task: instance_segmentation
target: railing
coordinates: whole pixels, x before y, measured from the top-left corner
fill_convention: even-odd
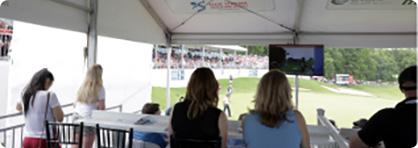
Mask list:
[[[10,147],[12,148],[17,147],[21,147],[23,140],[23,128],[25,124],[21,123],[22,124],[18,124],[3,128],[0,128],[0,140],[4,140],[0,142],[0,148],[3,147],[9,148]],[[0,117],[0,121],[2,120],[6,120],[11,118],[15,118],[19,117],[23,115],[22,113],[11,113],[13,114],[9,114],[1,116]],[[106,110],[111,111],[115,111],[122,112],[123,108],[122,105],[116,105],[118,106],[114,106],[106,108]],[[64,122],[70,122],[70,120],[71,116],[72,118],[73,112],[69,112],[64,114]],[[71,104],[67,104],[60,106],[64,109],[68,108],[73,106],[73,103],[69,103]],[[17,140],[15,139],[20,138]]]
[[[331,123],[325,116],[325,110],[321,109],[317,109],[317,114],[318,126],[322,126],[326,128],[330,134],[333,139],[335,140],[338,147],[339,148],[349,148],[348,143],[344,137],[343,137],[339,134],[339,130],[334,127]]]

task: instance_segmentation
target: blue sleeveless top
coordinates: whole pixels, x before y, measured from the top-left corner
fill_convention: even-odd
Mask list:
[[[260,120],[260,116],[255,113],[252,113],[246,116],[244,120],[244,140],[248,148],[299,148],[302,140],[302,136],[297,123],[295,113],[292,109],[292,111],[288,111],[286,116],[287,120],[282,121],[278,127],[272,128],[266,126],[262,124]]]

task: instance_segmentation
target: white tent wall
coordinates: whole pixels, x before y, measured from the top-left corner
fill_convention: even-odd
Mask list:
[[[17,102],[21,102],[21,95],[24,88],[29,82],[31,78],[35,73],[43,68],[47,68],[54,76],[54,82],[50,90],[56,93],[61,105],[72,103],[75,101],[77,91],[81,84],[84,77],[85,70],[83,52],[85,45],[86,36],[82,33],[44,26],[15,21],[13,25],[14,29],[14,35],[11,46],[12,51],[11,53],[9,83],[9,91],[8,100],[2,100],[7,106],[7,113],[16,113],[15,107]],[[8,122],[9,125],[14,125],[22,122],[23,118],[11,118]],[[63,111],[68,112],[68,110]]]
[[[9,90],[8,84],[9,82],[9,75],[10,63],[6,61],[0,61],[0,82],[2,82],[2,85],[0,85],[0,99],[6,99],[8,98]],[[6,114],[7,112],[8,105],[7,101],[1,101],[4,103],[0,103],[0,115]],[[0,127],[4,127],[5,123],[4,119],[3,121],[0,121]]]
[[[103,68],[103,80],[106,93],[106,105],[109,107],[118,105],[122,105],[124,112],[132,112],[140,110],[144,104],[151,101],[151,94],[152,88],[151,84],[152,68],[152,53],[153,45],[151,44],[141,43],[106,37],[99,36],[98,53],[98,64],[101,64]]]
[[[83,11],[76,8],[61,4],[55,1],[49,0],[8,0],[8,6],[4,6],[0,7],[0,17],[37,24],[47,26],[69,30],[81,32],[87,32],[87,13]],[[71,1],[81,5],[83,2],[83,0],[71,0]]]

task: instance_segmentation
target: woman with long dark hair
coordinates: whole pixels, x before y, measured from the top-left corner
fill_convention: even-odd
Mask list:
[[[55,93],[47,90],[53,85],[54,78],[51,72],[44,68],[36,73],[28,84],[23,91],[22,96],[23,109],[25,120],[23,148],[35,148],[46,147],[46,135],[44,125],[44,121],[47,120],[51,122],[62,122],[64,115],[57,97]]]
[[[186,94],[184,101],[177,103],[174,107],[171,115],[170,134],[175,139],[211,140],[209,141],[221,139],[221,147],[226,148],[227,136],[227,119],[225,113],[218,109],[217,106],[219,98],[218,94],[219,90],[219,85],[212,71],[208,68],[198,68],[193,73],[188,84]],[[197,146],[201,148],[205,146]]]

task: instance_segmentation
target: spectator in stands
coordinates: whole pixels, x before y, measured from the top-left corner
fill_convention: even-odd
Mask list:
[[[386,148],[409,148],[414,147],[417,143],[417,138],[416,134],[417,128],[417,101],[416,97],[417,89],[416,85],[417,83],[417,70],[416,65],[407,68],[401,72],[398,78],[399,85],[401,92],[405,95],[406,99],[397,104],[394,108],[389,108],[383,109],[374,114],[368,121],[364,127],[356,134],[351,138],[350,145],[351,148],[364,148],[376,146],[382,140]]]
[[[145,142],[148,142],[153,143],[158,145],[162,148],[165,148],[167,144],[166,138],[165,134],[153,133],[147,133],[136,131],[134,133],[134,139],[137,140],[141,140]],[[155,103],[147,103],[143,106],[142,110],[142,114],[159,115],[161,114],[161,111],[159,107],[159,104]]]
[[[171,138],[170,142],[171,148],[176,148],[175,142],[183,139],[204,140],[204,141],[211,140],[221,140],[221,144],[222,148],[226,148],[227,144],[227,120],[226,116],[217,106],[219,98],[218,93],[220,88],[213,72],[208,68],[198,68],[193,73],[188,84],[184,101],[177,103],[174,107],[171,115],[170,130]],[[200,145],[194,145],[192,144],[185,147],[205,147],[207,143]]]
[[[277,70],[272,70],[264,75],[259,82],[255,98],[255,103],[254,110],[251,110],[249,115],[246,116],[244,120],[244,140],[248,148],[275,148],[280,147],[293,148],[298,147],[307,148],[310,146],[309,141],[309,136],[304,117],[300,112],[294,109],[291,100],[291,88],[285,74]]]
[[[54,78],[52,73],[46,69],[43,69],[35,73],[28,85],[24,88],[22,95],[23,109],[20,104],[18,105],[17,109],[21,111],[23,110],[25,119],[24,133],[23,148],[33,148],[46,147],[46,134],[44,126],[44,121],[47,120],[50,122],[62,122],[64,115],[57,96],[54,92],[47,90],[53,85]]]
[[[245,148],[245,144],[243,140],[241,139],[228,139],[228,148]],[[238,119],[239,123],[238,132],[242,133],[243,123],[245,116],[249,115],[247,114],[249,113],[242,113],[244,114],[240,114]]]
[[[103,72],[101,65],[96,64],[89,68],[86,76],[84,81],[78,91],[77,98],[75,104],[74,121],[81,119],[85,119],[92,118],[92,110],[105,110],[105,90],[103,86],[102,74]],[[85,127],[83,133],[83,148],[91,148],[95,139],[95,128],[91,127]],[[81,135],[76,135],[79,136]]]

